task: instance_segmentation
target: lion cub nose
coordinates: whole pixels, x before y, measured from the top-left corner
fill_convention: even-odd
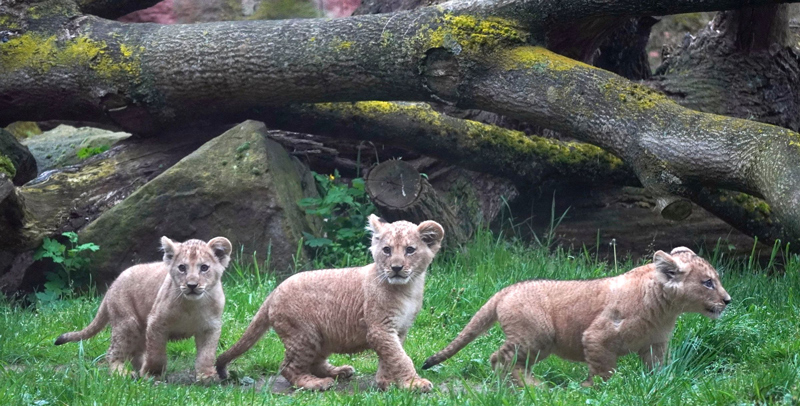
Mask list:
[[[723,300],[726,305],[727,305],[731,303],[731,298],[729,297],[724,299]]]
[[[401,265],[392,265],[391,268],[395,273],[399,273],[403,268],[403,266]]]
[[[199,285],[196,283],[187,283],[186,285],[189,289],[193,291]]]

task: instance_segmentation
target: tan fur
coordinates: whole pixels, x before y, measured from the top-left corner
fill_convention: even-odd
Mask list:
[[[160,375],[166,367],[166,341],[195,337],[197,352],[195,368],[197,380],[205,381],[218,378],[213,364],[221,328],[221,315],[226,301],[220,279],[230,260],[231,244],[225,237],[217,237],[206,243],[199,240],[190,240],[183,243],[176,243],[163,236],[161,241],[164,252],[164,261],[137,265],[127,269],[119,275],[107,292],[93,321],[84,330],[62,334],[56,341],[56,345],[90,338],[102,330],[107,324],[111,324],[111,344],[107,354],[111,372],[125,373],[125,361],[130,361],[135,370],[143,375]]]
[[[453,355],[499,320],[507,340],[490,358],[494,366],[510,372],[516,384],[539,384],[525,369],[553,354],[569,360],[589,363],[589,378],[582,384],[590,386],[596,374],[607,380],[616,366],[617,358],[628,353],[637,353],[649,368],[662,363],[678,316],[685,312],[695,312],[717,319],[731,299],[721,284],[716,270],[706,261],[685,247],[678,247],[669,254],[659,251],[654,254],[654,263],[639,267],[619,276],[595,280],[571,281],[536,280],[517,283],[498,292],[481,308],[457,337],[444,349],[426,360],[423,369],[439,364]]]
[[[296,387],[320,390],[328,389],[334,382],[334,378],[351,376],[355,370],[350,366],[333,367],[326,360],[331,353],[354,353],[370,349],[376,350],[379,360],[376,382],[382,390],[394,383],[401,387],[429,391],[432,384],[418,376],[411,360],[401,346],[422,304],[425,272],[440,247],[444,231],[438,223],[427,220],[418,226],[407,221],[399,221],[389,224],[371,214],[368,227],[373,232],[371,250],[375,263],[359,268],[333,269],[302,272],[294,275],[283,282],[268,296],[239,341],[217,359],[217,370],[220,377],[225,378],[227,365],[253,346],[272,325],[285,346],[285,357],[280,370],[282,375]]]

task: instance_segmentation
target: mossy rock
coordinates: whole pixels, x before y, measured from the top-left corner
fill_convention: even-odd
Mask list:
[[[167,236],[178,241],[194,238],[205,240],[222,235],[231,240],[237,253],[244,246],[243,259],[251,258],[254,251],[259,262],[270,260],[270,269],[286,276],[291,268],[303,231],[310,231],[305,215],[296,203],[304,197],[299,171],[289,154],[280,145],[266,137],[267,131],[263,123],[248,120],[208,142],[103,214],[80,232],[81,240],[96,242],[101,249],[93,255],[92,265],[100,282],[109,282],[131,264],[158,260],[160,256],[156,249],[160,236]]]
[[[4,173],[12,180],[15,185],[19,186],[33,179],[37,176],[37,165],[33,156],[27,147],[23,145],[7,130],[0,128],[0,172]]]
[[[34,137],[23,139],[22,143],[28,147],[35,158],[40,172],[72,165],[79,163],[84,159],[79,156],[79,152],[84,148],[89,149],[106,146],[110,147],[116,143],[131,136],[131,134],[123,132],[115,132],[89,127],[74,127],[66,125],[60,125],[55,128]]]
[[[19,121],[10,124],[4,128],[8,131],[18,140],[22,140],[36,135],[42,134],[42,130],[41,130],[36,122]]]

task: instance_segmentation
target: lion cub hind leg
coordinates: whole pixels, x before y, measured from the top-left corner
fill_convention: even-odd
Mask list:
[[[506,340],[496,352],[490,357],[490,361],[494,369],[500,373],[504,374],[508,373],[513,383],[518,386],[539,386],[543,383],[533,376],[531,370],[534,364],[547,358],[551,354],[536,347],[531,348]]]
[[[335,380],[329,376],[316,376],[321,362],[325,362],[327,355],[322,353],[321,338],[314,334],[290,328],[282,323],[276,323],[275,328],[285,347],[285,356],[281,368],[281,374],[294,386],[299,388],[324,391],[333,386]]]
[[[313,390],[324,391],[330,389],[335,383],[334,378],[328,376],[320,377],[312,373],[314,360],[309,359],[308,355],[304,356],[296,353],[291,353],[287,350],[284,360],[281,367],[281,374],[294,386],[298,388]]]
[[[112,374],[127,375],[138,371],[141,366],[142,359],[142,355],[144,351],[144,337],[135,319],[130,319],[118,323],[112,327],[111,338],[111,343],[106,357]],[[125,364],[126,361],[131,361],[134,371],[129,371]]]

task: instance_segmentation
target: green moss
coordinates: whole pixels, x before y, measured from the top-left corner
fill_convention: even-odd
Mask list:
[[[55,0],[41,0],[27,8],[25,15],[33,20],[47,18],[56,16],[69,17],[76,16],[81,13],[76,3],[71,1]]]
[[[744,193],[738,193],[733,196],[733,199],[737,204],[756,217],[765,220],[769,219],[771,212],[770,206],[763,200]]]
[[[240,154],[250,149],[251,147],[250,143],[249,142],[245,142],[238,147],[237,146],[236,152]]]
[[[30,122],[20,121],[9,124],[5,129],[11,133],[17,140],[22,140],[31,136],[38,135],[42,133],[36,122]]]
[[[620,79],[616,79],[606,81],[602,90],[609,96],[615,95],[621,103],[633,103],[640,110],[651,109],[661,104],[674,103],[661,93],[654,90],[648,87]]]
[[[529,34],[521,29],[516,21],[494,17],[483,18],[467,15],[460,15],[446,14],[437,22],[439,23],[434,29],[421,30],[420,36],[427,47],[436,48],[446,48],[452,50],[457,54],[463,50],[469,52],[486,52],[501,45],[520,44],[527,42]]]
[[[354,44],[352,41],[335,41],[334,47],[338,50],[347,50],[351,48]]]
[[[541,47],[527,46],[516,47],[505,52],[500,59],[503,66],[506,70],[519,69],[529,69],[557,71],[564,71],[579,67],[594,69],[593,67],[560,55]]]
[[[19,20],[15,19],[8,15],[0,15],[0,29],[5,30],[18,30],[22,28]]]
[[[13,178],[16,174],[16,169],[11,159],[4,155],[0,154],[0,173],[3,173],[7,175],[9,179]]]
[[[134,47],[120,43],[116,50],[103,41],[97,41],[85,36],[79,36],[66,41],[59,41],[55,35],[47,37],[29,33],[13,38],[6,43],[0,45],[0,67],[7,71],[13,71],[21,69],[31,70],[40,73],[46,73],[54,67],[89,67],[100,77],[106,79],[123,78],[136,80],[141,72],[141,65],[139,57],[144,48],[139,46]]]
[[[508,155],[516,159],[515,155],[521,154],[538,157],[553,165],[571,167],[591,163],[599,164],[612,170],[620,167],[623,163],[619,158],[606,152],[600,148],[589,144],[572,142],[566,142],[535,136],[530,137],[521,132],[508,130],[475,122],[467,122],[469,127],[468,136],[480,143],[484,143],[493,149],[508,151],[518,151],[513,155]]]

